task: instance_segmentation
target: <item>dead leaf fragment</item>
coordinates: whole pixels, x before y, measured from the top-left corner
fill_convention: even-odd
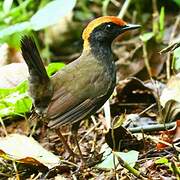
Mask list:
[[[36,141],[31,137],[28,137],[24,135],[18,134],[11,134],[6,137],[0,138],[0,156],[6,159],[18,161],[18,162],[23,163],[39,166],[37,165],[43,165],[49,168],[50,169],[56,166],[60,165],[60,159],[55,155],[45,149]]]
[[[163,107],[164,107],[166,103],[170,100],[174,100],[178,102],[180,102],[180,73],[175,76],[172,76],[169,80],[167,84],[167,87],[163,89],[165,90],[162,91],[162,93],[160,97],[160,102]]]
[[[178,142],[180,138],[180,120],[178,120],[176,121],[176,125],[175,127],[171,129],[166,131],[162,131],[161,133],[160,140],[163,141],[164,141],[171,144],[171,143],[175,142],[174,143],[177,141]],[[166,147],[167,147],[167,145],[160,142],[159,142],[156,147],[158,151],[159,150],[162,149]]]
[[[133,150],[138,150],[143,149],[144,146],[143,141],[142,139],[138,140],[137,137],[136,137],[130,133],[127,129],[121,126],[115,128],[114,129],[110,129],[108,133],[105,136],[106,143],[108,144],[110,148],[116,151],[123,151],[124,149]]]
[[[157,119],[158,122],[161,123],[166,123],[175,121],[180,113],[180,102],[178,102],[174,100],[170,100],[166,102],[165,106],[162,110],[162,118],[160,115]]]

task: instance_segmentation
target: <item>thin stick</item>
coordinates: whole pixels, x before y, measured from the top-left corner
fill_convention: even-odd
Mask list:
[[[84,167],[85,165],[86,167],[86,162],[84,158],[81,150],[77,139],[77,132],[75,132],[73,136],[74,136],[74,141],[75,139],[76,146],[79,152],[80,157]]]
[[[76,156],[75,155],[74,153],[69,146],[66,141],[64,137],[61,133],[59,129],[55,129],[56,132],[62,142],[65,147],[65,149],[69,152],[72,157]]]
[[[69,161],[61,159],[61,162],[64,163],[71,165],[75,167],[79,168],[79,165]]]
[[[106,16],[107,14],[107,10],[110,0],[104,0],[102,8],[102,12],[103,16]]]
[[[97,136],[97,134],[95,134],[94,137],[91,149],[91,152],[94,152],[96,145],[95,147],[97,140],[96,142]]]
[[[32,174],[30,178],[30,180],[35,180],[39,179],[42,175],[41,171],[40,173],[36,174],[38,175],[36,177],[35,174]],[[34,178],[34,176],[35,176],[35,177]]]
[[[1,117],[0,118],[0,122],[2,126],[5,136],[9,135],[8,134],[5,126],[3,121]]]
[[[111,1],[116,7],[120,7],[120,2],[119,2],[116,0],[111,0]]]
[[[143,114],[152,108],[157,104],[155,103],[154,103],[148,107],[141,112],[140,111],[139,116]]]
[[[169,142],[164,141],[152,136],[148,135],[147,138],[149,138],[156,143],[161,143],[166,145],[172,148],[174,148],[179,152],[180,152],[180,148],[177,146],[173,144],[167,143]]]
[[[19,174],[17,168],[15,161],[13,161],[13,165],[16,175],[16,180],[20,180]]]
[[[153,21],[156,21],[158,16],[159,16],[159,14],[157,6],[157,0],[152,0],[153,16]]]
[[[128,8],[130,3],[131,3],[131,0],[126,0],[121,9],[121,10],[118,15],[118,18],[123,18]]]
[[[87,135],[91,133],[96,127],[100,125],[101,122],[97,122],[99,123],[95,123],[97,124],[90,129],[89,130],[79,141],[79,143],[81,143]],[[74,149],[74,152],[77,148],[76,146]]]
[[[91,117],[91,118],[95,126],[97,124],[96,120],[93,114]]]
[[[139,133],[143,131],[144,132],[151,132],[155,131],[166,130],[172,128],[176,125],[176,122],[173,122],[164,124],[159,124],[147,125],[138,127],[130,128],[129,129],[130,132],[135,133]]]
[[[144,42],[143,45],[143,53],[145,65],[147,70],[150,77],[151,79],[152,75],[151,70],[148,57],[147,52],[146,42]]]

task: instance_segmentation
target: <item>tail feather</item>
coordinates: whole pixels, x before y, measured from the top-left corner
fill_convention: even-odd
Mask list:
[[[31,37],[25,36],[24,36],[21,41],[21,45],[22,55],[25,61],[28,66],[30,73],[36,73],[36,75],[42,79],[49,79],[49,78],[46,71],[38,50],[36,45],[34,41]]]
[[[46,113],[46,109],[48,106],[53,94],[53,89],[51,81],[47,74],[46,70],[44,66],[41,58],[35,43],[33,39],[27,36],[24,36],[21,41],[21,45],[22,55],[28,67],[30,76],[29,75],[28,81],[29,79],[29,93],[33,100],[33,103],[35,107],[36,112],[40,115],[42,115]]]

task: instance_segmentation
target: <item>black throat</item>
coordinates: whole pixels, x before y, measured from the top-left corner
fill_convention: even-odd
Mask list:
[[[115,56],[112,51],[111,46],[111,42],[101,42],[103,41],[98,42],[94,40],[92,39],[94,38],[90,38],[89,41],[91,49],[92,54],[96,57],[97,60],[101,62],[104,67],[105,65],[105,69],[106,67],[108,71],[110,71],[111,75],[113,73],[114,75],[115,71],[115,66],[114,64]]]
[[[99,41],[99,42],[91,40],[88,42],[90,43],[91,51],[94,57],[100,62],[102,66],[104,66],[106,72],[109,72],[108,75],[111,80],[111,88],[109,90],[107,97],[109,97],[113,92],[114,88],[116,84],[116,71],[115,64],[114,59],[115,61],[115,56],[112,51],[111,47],[111,43]]]
[[[111,43],[105,42],[98,42],[92,38],[90,38],[89,41],[91,49],[91,50],[93,54],[98,60],[107,62],[108,64],[109,60],[111,64],[114,59],[114,57],[111,47]]]

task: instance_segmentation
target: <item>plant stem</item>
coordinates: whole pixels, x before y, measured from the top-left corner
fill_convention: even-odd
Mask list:
[[[3,121],[1,117],[0,118],[0,123],[3,129],[5,135],[7,136],[8,134],[5,126]]]
[[[107,15],[107,10],[110,0],[104,0],[103,2],[102,11],[102,15],[105,16]]]
[[[151,79],[152,75],[151,70],[149,62],[147,53],[147,49],[146,42],[144,42],[143,45],[143,53],[145,65],[147,69],[148,73]]]
[[[113,153],[117,158],[121,166],[125,168],[131,173],[135,176],[139,178],[140,179],[141,179],[145,180],[146,178],[142,176],[141,172],[132,167],[119,156],[118,156],[114,153]]]
[[[128,8],[131,1],[132,0],[126,0],[121,9],[121,10],[118,15],[118,18],[123,18]]]

